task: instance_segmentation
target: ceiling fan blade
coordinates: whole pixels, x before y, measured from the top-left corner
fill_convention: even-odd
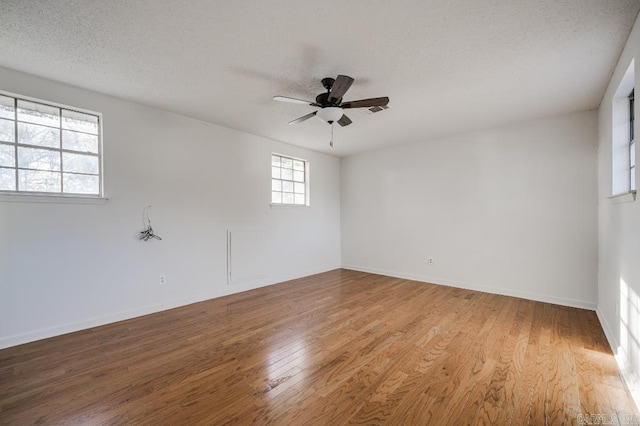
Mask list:
[[[297,124],[307,120],[313,117],[317,114],[317,110],[313,112],[298,118],[288,123],[290,125]]]
[[[282,96],[275,96],[274,95],[273,100],[283,102],[298,104],[309,105],[313,106],[317,106],[319,105],[314,102],[300,99]]]
[[[345,102],[340,105],[341,108],[357,108],[377,106],[386,106],[389,102],[389,97],[378,97],[380,98],[375,98],[360,100]]]
[[[345,115],[343,115],[337,122],[339,125],[343,127],[348,125],[352,123],[351,119],[349,119],[349,117]]]
[[[329,95],[329,101],[332,102],[336,101],[342,98],[354,81],[354,79],[348,76],[343,75],[339,75],[334,82]]]

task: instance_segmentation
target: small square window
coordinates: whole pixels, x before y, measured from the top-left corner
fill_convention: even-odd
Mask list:
[[[297,205],[302,206],[309,205],[308,192],[308,177],[309,169],[307,160],[296,159],[276,154],[272,154],[271,165],[272,189],[272,196],[271,200],[272,204],[285,205]]]

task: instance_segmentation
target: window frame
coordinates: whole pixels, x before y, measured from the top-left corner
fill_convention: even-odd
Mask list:
[[[15,170],[16,176],[16,190],[0,190],[0,201],[42,201],[61,202],[77,200],[84,200],[88,202],[92,200],[106,200],[104,190],[104,160],[103,137],[103,114],[99,112],[15,93],[0,89],[0,95],[14,99],[14,142],[2,142],[3,145],[12,145],[14,149],[14,167],[3,167]],[[59,153],[61,157],[63,153],[98,156],[98,194],[90,194],[65,192],[62,179],[60,185],[60,192],[27,191],[18,189],[19,185],[18,170],[28,170],[18,167],[18,147],[43,149]],[[60,131],[60,143],[59,148],[18,143],[18,125],[24,121],[18,121],[18,104],[20,100],[34,103],[59,109],[60,122],[58,127],[43,125]],[[63,130],[76,131],[62,128],[62,110],[93,116],[97,118],[98,144],[96,153],[91,153],[80,151],[64,149],[62,144]],[[64,172],[62,162],[59,171],[61,178]],[[75,174],[88,174],[77,172],[67,172]],[[87,132],[78,131],[82,134]],[[29,124],[36,123],[23,122]]]
[[[635,162],[635,158],[631,158],[632,151],[635,147],[635,143],[631,143],[631,132],[636,130],[629,127],[633,125],[631,119],[631,105],[629,97],[635,86],[635,58],[631,58],[625,72],[621,77],[611,101],[611,194],[608,198],[614,203],[634,202],[636,198],[635,179],[631,172],[635,173],[635,167],[631,167]]]
[[[272,207],[299,208],[310,207],[310,163],[308,160],[274,152],[272,152],[270,156],[271,173],[270,184],[271,188],[270,193],[271,195],[270,200],[271,200],[270,204]],[[273,184],[274,180],[285,181],[289,181],[295,184],[296,183],[292,178],[291,180],[273,177],[273,157],[275,156],[280,157],[280,159],[287,159],[304,163],[304,170],[305,202],[304,204],[288,203],[281,202],[279,203],[273,201],[273,193],[276,192],[285,193],[282,190],[278,191],[273,191]],[[294,196],[295,198],[295,191]]]
[[[629,156],[629,192],[636,190],[635,180],[636,176],[635,151],[634,125],[635,117],[634,119],[635,112],[634,97],[634,93],[635,89],[632,89],[629,95],[629,140],[628,144]]]

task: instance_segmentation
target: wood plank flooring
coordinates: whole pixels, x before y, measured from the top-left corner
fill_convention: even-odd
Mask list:
[[[512,425],[577,424],[581,414],[617,415],[638,413],[618,373],[613,356],[594,312],[519,299],[345,270],[330,272],[0,351],[0,424],[211,424],[303,425],[378,424],[483,424]]]

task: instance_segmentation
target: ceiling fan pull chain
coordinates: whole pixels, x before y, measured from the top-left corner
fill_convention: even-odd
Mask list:
[[[334,125],[335,124],[331,123],[331,136],[330,145],[333,149],[334,130]]]

